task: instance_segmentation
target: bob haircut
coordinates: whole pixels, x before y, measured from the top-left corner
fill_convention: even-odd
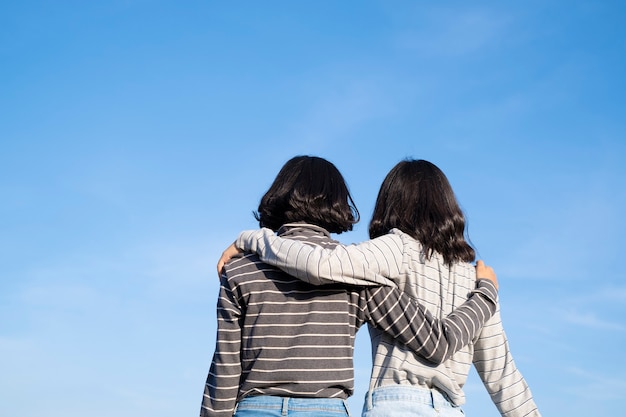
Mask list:
[[[370,238],[375,238],[388,233],[393,228],[397,228],[411,236],[422,244],[426,259],[430,259],[434,251],[440,253],[448,265],[458,261],[472,262],[475,258],[475,250],[464,240],[465,220],[450,184],[443,172],[436,166],[428,161],[408,159],[400,162],[388,173],[380,188],[369,229]]]
[[[330,162],[322,158],[311,156],[296,156],[285,163],[267,192],[262,198],[257,211],[254,215],[261,227],[266,227],[276,231],[285,223],[304,222],[325,228],[328,232],[339,234],[346,231],[352,230],[354,224],[359,221],[360,216],[343,177],[337,168]]]

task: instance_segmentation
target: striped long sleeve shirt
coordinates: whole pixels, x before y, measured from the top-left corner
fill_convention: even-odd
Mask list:
[[[215,352],[205,387],[200,416],[232,416],[237,400],[254,395],[268,395],[315,398],[348,398],[354,390],[353,357],[355,334],[359,327],[367,322],[406,345],[412,356],[416,352],[434,363],[440,363],[467,344],[480,330],[481,326],[495,313],[497,292],[491,281],[483,280],[467,290],[465,303],[441,320],[395,287],[385,286],[362,288],[339,285],[313,286],[262,262],[256,254],[248,254],[229,262],[222,277],[217,311],[218,327]],[[326,248],[334,248],[338,242],[331,240],[327,231],[315,226],[298,224],[281,229],[281,236]]]
[[[306,282],[318,285],[333,282],[358,285],[387,283],[391,280],[407,294],[419,301],[438,317],[444,317],[467,300],[467,294],[475,285],[475,268],[470,263],[457,263],[449,266],[444,263],[443,258],[436,252],[427,260],[420,243],[400,230],[394,229],[387,235],[355,245],[339,245],[333,248],[313,247],[275,236],[270,229],[243,232],[235,243],[237,247],[258,253],[263,261],[276,266]],[[459,406],[465,403],[463,388],[473,364],[498,410],[503,417],[536,417],[540,416],[530,390],[512,357],[501,319],[498,305],[496,313],[471,342],[441,364],[428,363],[416,356],[392,337],[370,326],[374,360],[369,389],[387,385],[402,384],[437,389],[445,393],[452,403]]]

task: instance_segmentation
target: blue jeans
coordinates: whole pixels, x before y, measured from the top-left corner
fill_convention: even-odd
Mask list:
[[[366,394],[366,399],[363,410],[362,417],[408,417],[412,416],[427,417],[463,417],[464,413],[460,407],[452,405],[440,391],[433,389],[427,389],[410,386],[400,385],[391,385],[377,388]]]
[[[269,396],[251,396],[243,399],[236,405],[234,417],[280,417],[284,416],[295,417],[331,417],[350,416],[346,401],[341,399],[317,398],[300,398]]]

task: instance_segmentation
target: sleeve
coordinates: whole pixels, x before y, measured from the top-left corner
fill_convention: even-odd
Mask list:
[[[313,285],[321,285],[333,283],[361,286],[372,286],[379,285],[396,286],[391,279],[399,275],[404,255],[402,242],[399,236],[391,234],[386,235],[354,245],[338,245],[331,249],[305,243],[301,241],[277,237],[271,229],[262,229],[242,232],[234,244],[241,250],[256,252],[263,261],[279,268],[287,273]]]
[[[474,346],[475,350],[473,361],[475,367],[493,402],[503,417],[541,417],[533,398],[530,389],[522,375],[515,365],[501,321],[499,303],[496,312],[483,328]]]
[[[366,309],[369,313],[368,321],[373,325],[393,337],[399,342],[406,345],[417,354],[434,363],[439,364],[446,360],[476,337],[482,327],[495,313],[497,302],[497,289],[491,281],[482,279],[477,282],[477,287],[466,302],[455,309],[444,319],[435,318],[425,307],[397,288],[383,286],[366,288],[362,293],[365,297]]]
[[[217,305],[217,332],[215,352],[204,389],[204,393],[200,413],[200,417],[231,417],[234,412],[238,394],[242,370],[240,354],[241,341],[242,315],[241,309],[224,274],[221,278],[220,292]]]

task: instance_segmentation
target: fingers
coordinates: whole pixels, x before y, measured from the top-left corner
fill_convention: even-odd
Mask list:
[[[498,285],[497,277],[493,268],[489,266],[484,264],[483,260],[478,260],[476,263],[476,279],[487,279],[493,282],[497,289]]]
[[[223,270],[226,263],[230,260],[232,256],[228,254],[228,250],[224,252],[223,253],[217,264],[217,270],[218,276],[222,276],[220,275],[224,272]]]
[[[217,265],[217,270],[218,276],[221,276],[225,263],[223,260],[223,259],[220,258]]]
[[[235,246],[235,243],[233,243],[223,252],[217,264],[217,272],[219,277],[223,273],[223,269],[226,263],[233,257],[238,255],[242,251]]]

